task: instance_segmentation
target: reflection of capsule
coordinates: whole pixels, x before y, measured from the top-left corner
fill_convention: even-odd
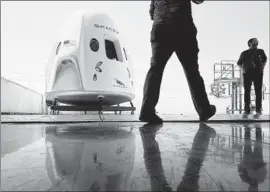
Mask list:
[[[72,190],[79,191],[93,189],[103,191],[127,190],[129,179],[134,166],[135,150],[135,137],[132,131],[130,133],[130,126],[126,131],[126,127],[112,127],[108,125],[101,124],[96,127],[80,126],[71,126],[63,128],[66,131],[58,131],[57,135],[53,132],[46,132],[46,142],[48,147],[50,142],[52,147],[47,149],[46,168],[47,168],[48,176],[53,183],[56,183],[56,178],[62,178],[62,182],[58,185],[73,186]],[[50,190],[53,190],[57,187],[53,185]],[[58,126],[57,130],[62,130]],[[121,151],[117,151],[120,147]],[[74,176],[77,179],[74,181]],[[48,174],[53,172],[54,174]],[[55,178],[51,177],[54,175]]]

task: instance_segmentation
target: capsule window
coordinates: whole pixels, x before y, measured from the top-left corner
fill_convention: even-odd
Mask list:
[[[115,60],[119,61],[116,51],[116,49],[114,44],[115,43],[111,41],[106,39],[105,42],[106,56],[107,54],[108,59]]]
[[[65,45],[66,44],[70,44],[70,40],[66,40],[62,43]]]
[[[71,60],[67,59],[68,60],[63,60],[62,63],[64,65],[68,64],[73,63]]]
[[[97,52],[99,49],[99,44],[98,40],[93,38],[92,40],[91,38],[90,44],[90,48],[93,52]]]
[[[60,41],[56,49],[56,56],[58,54],[61,46],[61,42]]]

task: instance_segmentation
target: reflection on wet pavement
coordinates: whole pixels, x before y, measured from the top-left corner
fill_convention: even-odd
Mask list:
[[[1,124],[1,190],[12,190],[19,191],[23,190],[52,191],[270,191],[269,182],[269,123],[238,124],[168,123],[161,125],[153,125],[137,123],[103,123],[63,124],[54,125],[36,124],[23,125]]]

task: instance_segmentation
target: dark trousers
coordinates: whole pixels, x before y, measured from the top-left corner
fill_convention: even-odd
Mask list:
[[[141,112],[155,110],[156,105],[157,105],[160,93],[160,88],[164,69],[171,55],[175,52],[177,56],[183,67],[190,90],[192,98],[196,111],[200,115],[209,111],[210,107],[209,101],[206,93],[203,79],[200,74],[199,70],[198,61],[198,54],[199,50],[196,35],[197,37],[197,30],[195,26],[192,21],[177,26],[170,24],[153,24],[151,35],[151,43],[152,51],[151,66],[147,74],[144,86],[144,93],[142,105]],[[178,87],[178,82],[172,82],[176,89],[182,87]]]
[[[245,90],[244,94],[245,110],[250,110],[250,101],[251,87],[253,81],[254,85],[254,86],[256,98],[256,111],[261,110],[262,106],[262,90],[263,76],[263,72],[255,70],[248,70],[247,72],[243,74],[244,80],[244,90]]]

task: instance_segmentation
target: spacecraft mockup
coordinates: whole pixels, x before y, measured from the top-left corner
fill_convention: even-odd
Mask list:
[[[124,43],[121,39],[119,31],[113,21],[108,15],[100,13],[94,14],[83,12],[77,12],[70,17],[64,26],[62,34],[55,45],[47,63],[46,72],[46,102],[47,106],[51,106],[58,102],[74,106],[91,105],[96,105],[102,101],[102,105],[118,105],[126,102],[130,102],[135,98],[134,89],[134,81],[132,63]]]

